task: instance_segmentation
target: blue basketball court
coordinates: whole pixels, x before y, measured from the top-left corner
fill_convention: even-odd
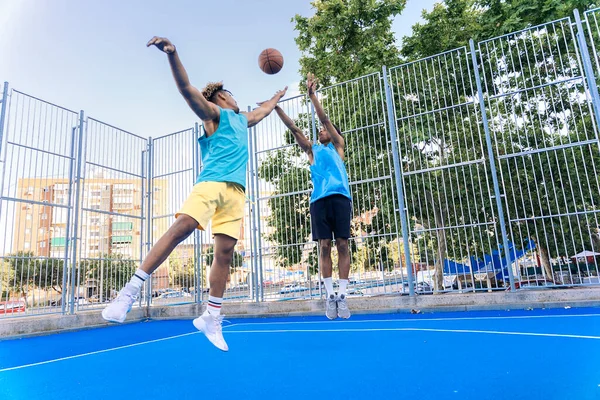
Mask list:
[[[87,399],[91,398],[124,399],[190,399],[194,398],[219,399],[393,399],[600,399],[600,314],[597,309],[579,309],[553,310],[408,314],[357,315],[346,321],[328,321],[323,317],[236,319],[224,323],[224,335],[231,349],[227,354],[217,350],[186,320],[145,322],[0,342],[0,399]]]

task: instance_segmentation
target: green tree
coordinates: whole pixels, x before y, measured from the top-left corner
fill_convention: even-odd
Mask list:
[[[582,101],[584,86],[559,83],[562,79],[579,74],[574,40],[565,40],[570,34],[569,21],[557,23],[547,29],[535,29],[506,40],[499,40],[482,47],[480,57],[484,82],[484,93],[495,149],[500,155],[518,153],[526,149],[543,149],[550,146],[589,139],[594,131],[589,109]],[[577,188],[586,165],[595,168],[598,164],[598,152],[583,147],[574,152],[542,152],[528,156],[496,161],[505,198],[504,205],[507,214],[513,221],[509,226],[510,236],[518,247],[530,239],[535,241],[547,276],[552,279],[551,257],[563,256],[590,245],[597,250],[598,225],[590,216],[546,217],[566,213],[591,211],[598,202],[597,180],[588,179],[586,189]],[[574,7],[583,10],[594,6],[591,1],[527,0],[447,0],[444,5],[437,4],[432,11],[423,13],[424,23],[416,24],[411,35],[403,39],[402,55],[409,61],[468,45],[468,39],[483,40],[572,15]],[[468,185],[458,185],[462,192],[481,201],[477,210],[455,213],[445,205],[460,199],[447,194],[453,193],[447,183],[461,183],[460,168],[450,168],[413,180],[414,185],[406,190],[424,189],[429,207],[416,207],[413,216],[427,228],[438,228],[435,237],[429,241],[437,250],[438,263],[449,253],[479,255],[486,249],[498,247],[498,228],[462,241],[453,239],[452,231],[444,228],[461,222],[488,223],[495,221],[495,212],[490,193]],[[437,113],[413,132],[425,132],[425,137],[414,137],[401,151],[410,155],[402,167],[406,170],[425,157],[424,167],[434,167],[484,157],[486,152],[470,155],[454,140],[460,136],[474,143],[481,142],[481,123],[476,116],[480,111],[476,106],[472,116],[465,116],[469,129],[446,129],[440,136],[440,129],[429,128],[453,125],[453,114]],[[435,92],[410,93],[418,105],[427,104],[427,99],[442,99],[433,109],[468,101],[469,89],[461,97],[451,97],[453,87],[474,86],[468,56],[463,64],[454,62],[452,74],[427,76],[436,81]],[[477,177],[489,180],[489,174],[478,166]],[[518,93],[525,88],[530,89],[514,96],[491,96],[512,92]],[[534,90],[530,90],[553,81],[554,85]],[[447,58],[439,57],[436,61],[444,63]]]
[[[95,281],[99,292],[104,300],[108,300],[127,283],[138,267],[135,261],[127,259],[121,255],[112,253],[114,254],[102,254],[99,259],[89,259],[81,262],[78,271],[80,284],[85,284],[87,279]]]
[[[36,257],[33,252],[27,252],[21,251],[7,256],[6,267],[6,273],[11,277],[7,281],[8,287],[12,290],[22,293],[27,292],[28,288],[36,288],[44,290],[51,288],[58,292],[62,292],[62,283],[64,271],[64,261],[61,259]],[[5,280],[4,274],[1,274]]]
[[[297,46],[303,54],[300,60],[302,77],[311,71],[326,85],[351,79],[373,72],[380,71],[382,65],[396,65],[399,60],[399,54],[391,27],[393,17],[400,14],[406,6],[406,0],[318,0],[311,3],[315,13],[312,17],[295,16],[292,20],[298,33],[296,40]]]

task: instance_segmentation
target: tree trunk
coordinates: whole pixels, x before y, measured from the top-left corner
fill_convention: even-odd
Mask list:
[[[437,259],[433,278],[434,284],[434,293],[438,293],[444,289],[443,281],[444,283],[443,274],[444,260],[446,259],[447,247],[446,237],[444,228],[445,224],[444,217],[439,206],[435,202],[431,192],[425,190],[425,195],[432,208],[433,209],[436,229],[437,245]]]
[[[600,252],[600,237],[599,233],[600,233],[597,229],[596,232],[592,233],[591,232],[592,247],[592,251],[596,252]]]
[[[554,283],[555,282],[549,252],[546,246],[542,245],[538,239],[533,238],[541,260],[542,266],[546,274],[546,278]]]

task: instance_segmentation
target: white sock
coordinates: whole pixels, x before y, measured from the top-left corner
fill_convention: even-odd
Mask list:
[[[333,282],[332,277],[328,277],[330,278],[325,278],[323,279],[326,289],[328,299],[331,295],[335,295],[335,293],[333,287]]]
[[[349,281],[346,279],[339,279],[339,289],[338,296],[345,295],[346,295],[347,291],[347,286]]]
[[[132,287],[136,290],[136,294],[139,293],[144,283],[149,277],[150,275],[148,274],[144,271],[138,268],[132,277],[129,283],[130,287]]]
[[[222,298],[215,297],[209,295],[208,303],[207,306],[207,310],[211,315],[216,316],[220,315],[222,303]]]

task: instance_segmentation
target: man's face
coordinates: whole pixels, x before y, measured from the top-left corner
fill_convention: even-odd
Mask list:
[[[318,138],[319,142],[323,144],[327,143],[331,141],[331,137],[329,133],[325,127],[321,126],[319,132]]]
[[[225,101],[228,107],[229,108],[233,110],[237,113],[239,113],[239,108],[237,102],[234,98],[232,94],[232,93],[227,90],[223,90],[222,93],[225,99]]]

